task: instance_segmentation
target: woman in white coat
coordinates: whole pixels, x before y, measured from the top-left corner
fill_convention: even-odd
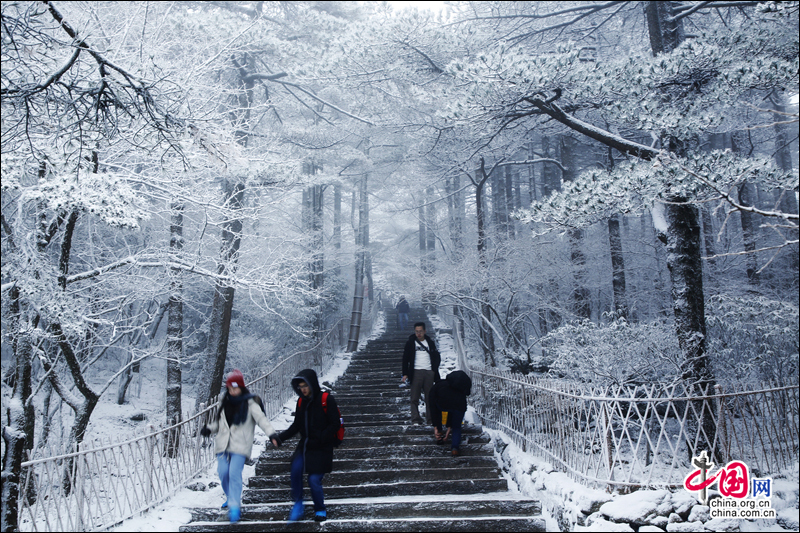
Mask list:
[[[242,471],[246,460],[250,458],[254,441],[254,433],[256,424],[266,433],[274,446],[278,446],[276,433],[263,411],[263,405],[259,397],[250,393],[245,386],[242,373],[238,369],[231,372],[226,381],[227,390],[209,423],[200,430],[204,437],[216,432],[215,451],[218,461],[218,471],[222,487],[227,499],[222,508],[228,508],[230,523],[239,522],[241,513]]]

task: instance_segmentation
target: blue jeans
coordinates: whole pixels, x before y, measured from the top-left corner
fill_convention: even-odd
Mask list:
[[[465,413],[456,411],[448,411],[448,424],[451,428],[451,447],[454,449],[459,449],[461,439],[462,427],[462,423]]]
[[[242,473],[246,458],[244,455],[223,452],[217,455],[218,463],[218,472],[222,488],[227,498],[229,508],[241,508],[242,480]]]
[[[405,329],[408,327],[409,319],[408,313],[398,313],[398,325],[399,329]]]
[[[303,455],[298,453],[292,461],[291,468],[291,493],[294,503],[303,501],[303,487],[304,459]],[[314,505],[315,512],[325,510],[322,482],[324,474],[308,474],[308,483]]]

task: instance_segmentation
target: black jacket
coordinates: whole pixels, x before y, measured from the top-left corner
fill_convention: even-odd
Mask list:
[[[337,403],[333,395],[328,394],[327,401],[327,413],[323,410],[321,397],[322,393],[315,370],[310,369],[304,369],[291,382],[299,397],[301,394],[298,385],[302,380],[310,385],[312,392],[311,398],[302,397],[301,408],[296,409],[294,421],[290,427],[278,435],[280,442],[286,441],[299,432],[300,440],[293,456],[303,454],[304,458],[305,472],[311,474],[330,473],[332,469],[334,443],[336,434],[340,426]]]
[[[408,376],[409,381],[413,381],[414,368],[415,364],[416,346],[416,335],[412,333],[405,345],[402,366],[402,375]],[[427,341],[430,352],[431,368],[434,372],[434,382],[440,381],[438,370],[441,361],[441,357],[433,340],[427,334],[424,339]]]
[[[441,426],[442,411],[452,412],[450,411],[466,412],[467,408],[467,397],[471,392],[471,378],[463,371],[457,370],[449,374],[445,380],[440,381],[432,387],[430,392],[431,402],[431,410],[432,422],[434,426]]]
[[[409,313],[410,309],[410,305],[409,304],[405,299],[401,299],[396,306],[396,310],[400,313]]]

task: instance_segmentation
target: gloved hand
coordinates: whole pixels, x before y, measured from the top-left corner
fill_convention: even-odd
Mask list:
[[[211,431],[208,427],[204,425],[200,431],[200,433],[203,437],[207,437],[211,435]]]

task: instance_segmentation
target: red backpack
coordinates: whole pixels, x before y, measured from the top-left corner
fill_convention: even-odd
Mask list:
[[[335,436],[335,440],[333,446],[338,447],[342,442],[344,438],[344,434],[345,430],[342,416],[337,406],[337,414],[339,418],[340,422],[340,426]],[[321,397],[323,410],[327,415],[327,404],[328,392],[323,392]],[[298,398],[297,409],[298,411],[300,409],[302,402],[302,397]]]

